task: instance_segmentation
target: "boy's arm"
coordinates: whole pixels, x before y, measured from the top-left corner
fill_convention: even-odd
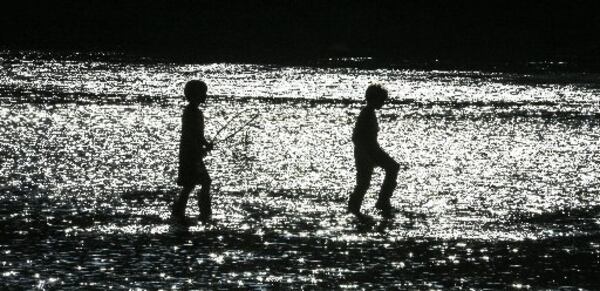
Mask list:
[[[200,143],[200,147],[205,148],[210,151],[211,149],[212,151],[212,143],[207,141],[205,136],[204,133],[205,126],[204,125],[204,117],[202,113],[201,113],[199,117],[199,131],[198,138]]]

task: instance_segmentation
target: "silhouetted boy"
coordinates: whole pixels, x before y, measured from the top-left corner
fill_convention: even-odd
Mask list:
[[[179,164],[177,184],[184,187],[173,205],[172,214],[172,218],[179,223],[185,223],[185,210],[189,195],[197,185],[202,185],[198,195],[198,200],[200,212],[199,220],[204,221],[209,220],[211,215],[211,199],[209,191],[211,184],[211,179],[204,163],[203,158],[208,151],[212,150],[213,144],[208,142],[204,136],[204,117],[202,111],[197,107],[206,101],[207,86],[204,82],[197,80],[193,80],[186,83],[184,93],[186,99],[188,103],[183,112],[182,121],[182,132],[179,151]]]
[[[378,84],[368,86],[365,96],[367,104],[361,111],[358,117],[353,131],[352,140],[354,144],[354,149],[355,163],[357,172],[355,188],[349,199],[348,206],[348,211],[356,215],[360,215],[360,210],[364,195],[369,187],[374,168],[376,166],[382,167],[386,173],[375,207],[383,212],[384,216],[391,215],[393,210],[390,201],[393,191],[397,184],[396,181],[399,168],[399,164],[384,151],[378,143],[377,138],[379,128],[375,110],[380,109],[388,98],[388,91]]]

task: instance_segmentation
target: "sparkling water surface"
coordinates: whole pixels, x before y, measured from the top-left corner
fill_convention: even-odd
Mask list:
[[[0,55],[0,233],[0,281],[2,285],[41,288],[224,288],[239,287],[262,288],[374,288],[379,287],[444,289],[451,288],[600,288],[594,277],[600,266],[600,214],[599,86],[590,75],[552,75],[457,71],[295,67],[243,64],[180,64],[141,59],[132,60],[116,54],[67,54],[3,51]],[[169,225],[170,206],[176,195],[177,154],[185,81],[197,78],[207,81],[210,98],[202,108],[206,117],[206,134],[210,139],[230,118],[234,120],[217,138],[216,148],[206,159],[213,182],[213,222],[182,229]],[[350,137],[367,85],[378,81],[388,87],[392,100],[379,112],[381,144],[402,166],[392,204],[400,211],[393,219],[382,219],[373,207],[383,174],[378,169],[362,208],[374,221],[360,221],[345,212],[346,200],[354,185],[354,164]],[[258,117],[235,136],[225,141],[217,141],[239,128],[258,113]],[[197,201],[191,197],[186,215],[198,216]]]

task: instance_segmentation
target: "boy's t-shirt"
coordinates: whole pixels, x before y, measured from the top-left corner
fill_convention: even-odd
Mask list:
[[[187,161],[192,162],[202,158],[204,151],[202,140],[204,139],[204,119],[202,111],[198,108],[193,106],[186,106],[183,113],[182,120],[182,132],[180,144],[180,162],[184,163]]]
[[[377,118],[374,109],[369,107],[364,107],[361,111],[358,117],[353,131],[352,140],[355,146],[368,147],[378,147],[377,137],[379,129]]]

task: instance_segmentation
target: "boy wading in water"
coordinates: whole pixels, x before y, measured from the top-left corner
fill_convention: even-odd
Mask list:
[[[211,180],[203,160],[207,153],[213,149],[213,144],[207,141],[204,136],[204,117],[202,111],[197,107],[206,101],[207,86],[204,82],[197,80],[193,80],[186,83],[184,93],[186,99],[188,103],[183,112],[182,121],[182,133],[180,142],[179,157],[179,164],[177,184],[184,187],[179,196],[174,203],[171,217],[175,222],[185,224],[185,209],[190,194],[194,189],[196,185],[201,185],[201,189],[198,194],[198,200],[200,212],[199,221],[206,221],[210,219],[211,215],[211,199],[209,191],[211,184]]]
[[[375,110],[380,109],[388,98],[388,92],[380,85],[375,84],[368,87],[365,96],[367,104],[361,111],[358,117],[353,131],[352,140],[354,144],[354,149],[355,163],[357,172],[355,188],[348,201],[348,211],[356,215],[360,216],[360,210],[364,195],[369,187],[375,165],[381,167],[385,170],[385,177],[375,207],[380,210],[384,216],[392,216],[393,210],[390,201],[393,192],[397,184],[396,181],[399,168],[399,164],[384,151],[378,143],[377,138],[379,128]]]

